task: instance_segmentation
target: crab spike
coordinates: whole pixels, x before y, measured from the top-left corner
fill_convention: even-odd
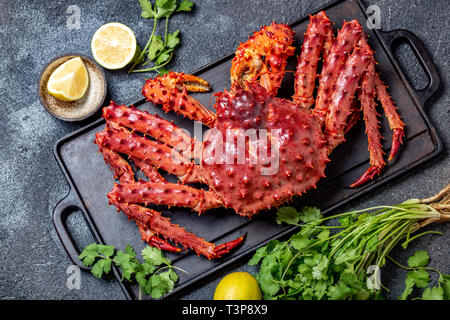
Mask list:
[[[209,84],[204,80],[194,76],[181,73],[170,72],[163,76],[159,76],[151,80],[147,80],[145,85],[142,90],[142,93],[146,99],[154,104],[162,104],[165,112],[174,111],[193,120],[200,121],[207,126],[211,127],[214,123],[216,119],[215,114],[210,110],[203,106],[199,101],[188,95],[188,91],[201,92],[209,91]]]
[[[216,208],[222,206],[222,202],[217,198],[213,192],[195,188],[181,184],[167,183],[168,182],[163,183],[145,182],[143,181],[139,183],[125,184],[116,184],[108,195],[108,198],[118,199],[116,200],[121,203],[124,202],[138,204],[152,203],[164,205],[176,205],[191,208],[195,211],[201,213],[209,209]]]
[[[357,187],[373,179],[375,176],[380,174],[381,168],[376,166],[372,165],[363,173],[363,175],[352,184],[349,186],[352,188]]]
[[[324,59],[322,70],[319,79],[319,85],[317,93],[316,103],[313,111],[322,127],[323,126],[331,100],[331,95],[333,90],[333,86],[336,82],[340,73],[344,66],[346,60],[356,44],[357,44],[362,35],[363,29],[357,20],[353,20],[350,22],[344,22],[343,26],[339,31],[328,54]]]
[[[142,236],[142,240],[146,242],[151,246],[170,252],[179,252],[183,249],[177,247],[170,244],[166,241],[158,237],[147,227],[143,224],[143,223],[139,222],[137,224],[139,228],[139,230]]]
[[[295,93],[292,100],[303,107],[308,108],[314,104],[314,99],[313,95],[317,74],[317,68],[321,53],[325,50],[324,46],[329,37],[331,27],[331,23],[323,10],[316,15],[311,15],[310,19],[304,39],[301,52],[299,59],[295,76]],[[328,41],[326,51],[330,50]]]
[[[272,23],[270,26],[266,26],[257,31],[245,42],[240,44],[236,51],[235,56],[232,61],[232,65],[230,71],[232,87],[246,87],[246,81],[255,81],[265,88],[267,92],[272,95],[276,95],[277,91],[281,85],[288,58],[294,54],[295,48],[291,45],[294,39],[294,32],[288,25]]]

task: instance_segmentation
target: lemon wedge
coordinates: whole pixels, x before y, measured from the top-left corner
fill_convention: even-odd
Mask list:
[[[233,272],[224,277],[219,283],[216,288],[214,295],[214,300],[262,300],[262,294],[257,281],[253,276],[246,272]]]
[[[132,30],[127,26],[123,24],[115,22],[108,23],[100,27],[95,33],[91,42],[91,47],[94,59],[102,66],[107,69],[121,69],[131,62],[136,52],[137,45],[135,36]]]
[[[89,77],[87,69],[83,61],[80,57],[75,57],[60,65],[59,67],[55,69],[48,80],[47,87],[48,93],[60,100],[67,101],[74,101],[83,97],[87,90],[89,83]]]

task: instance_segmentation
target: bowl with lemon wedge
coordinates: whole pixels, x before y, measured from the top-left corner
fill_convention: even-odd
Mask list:
[[[67,121],[81,121],[95,114],[102,105],[105,99],[107,90],[106,79],[104,72],[94,61],[87,57],[79,54],[66,54],[53,59],[45,66],[40,78],[38,90],[39,97],[42,104],[49,113],[58,118]]]

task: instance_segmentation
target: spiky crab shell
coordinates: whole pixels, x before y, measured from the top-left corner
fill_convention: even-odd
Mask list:
[[[214,129],[218,129],[222,134],[222,139],[211,139],[205,143],[204,154],[202,164],[205,171],[204,177],[226,207],[231,207],[241,215],[250,216],[260,211],[280,204],[315,187],[319,179],[324,177],[325,167],[329,161],[326,144],[321,128],[309,109],[301,108],[291,101],[274,97],[268,94],[266,90],[257,84],[248,84],[248,88],[244,90],[238,88],[218,94],[215,106],[217,110],[217,119]],[[232,133],[235,139],[244,138],[253,128],[261,137],[259,129],[265,129],[272,140],[257,139],[252,146],[259,148],[259,155],[270,155],[272,149],[274,157],[266,159],[266,165],[260,156],[256,164],[252,158],[251,149],[247,138],[244,164],[238,161],[243,154],[231,144],[227,144],[227,135]],[[226,146],[222,158],[222,163],[218,163],[217,150],[214,146],[218,143],[222,143]],[[235,159],[231,163],[227,160]]]

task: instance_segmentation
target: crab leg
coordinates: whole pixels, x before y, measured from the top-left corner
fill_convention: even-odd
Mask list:
[[[108,126],[105,130],[97,133],[96,138],[99,144],[104,147],[111,149],[117,152],[126,154],[135,159],[139,159],[147,162],[158,168],[160,168],[179,177],[184,182],[198,182],[202,181],[200,167],[186,158],[177,151],[164,144],[157,141],[153,141],[134,133],[126,132],[129,130],[118,130]]]
[[[320,55],[324,50],[329,52],[330,33],[332,29],[331,23],[325,13],[322,11],[314,16],[310,16],[310,22],[307,28],[298,62],[297,69],[295,76],[295,93],[292,100],[303,107],[308,108],[314,104],[314,99],[313,94],[315,86],[315,82],[317,77],[317,66],[320,59]],[[327,43],[327,46],[325,50],[325,43]]]
[[[391,161],[394,157],[403,141],[402,140],[404,136],[404,123],[401,119],[397,111],[397,109],[390,97],[384,84],[377,73],[375,73],[375,86],[378,98],[384,110],[386,116],[388,120],[391,130],[393,130],[393,136],[392,140],[391,151],[388,160]]]
[[[209,259],[220,257],[239,245],[244,240],[244,236],[240,237],[235,240],[216,246],[212,243],[208,242],[201,238],[193,234],[188,232],[183,228],[170,222],[170,219],[163,217],[160,212],[141,206],[134,204],[124,203],[120,203],[112,194],[108,195],[110,202],[127,215],[129,219],[135,220],[139,224],[147,226],[157,234],[171,240],[195,251],[198,255],[201,254],[205,256]]]
[[[322,70],[319,79],[319,85],[317,95],[316,103],[313,111],[322,127],[324,123],[332,96],[333,86],[336,82],[341,71],[342,70],[349,55],[361,37],[362,33],[362,28],[357,20],[353,20],[350,22],[345,22],[339,32],[328,54],[324,59]]]
[[[109,122],[113,122],[130,129],[135,130],[152,137],[166,144],[183,153],[191,152],[200,143],[193,139],[183,130],[171,122],[161,118],[157,115],[152,115],[147,112],[139,110],[135,108],[131,108],[111,102],[111,104],[107,107],[103,108],[103,117]]]
[[[131,167],[125,159],[115,152],[109,149],[104,148],[99,145],[99,149],[102,153],[104,157],[105,162],[110,165],[116,179],[125,184],[131,183],[135,183],[134,174]],[[145,225],[138,223],[139,230],[142,236],[142,239],[151,245],[160,249],[173,252],[177,252],[182,249],[175,247],[168,243],[164,240],[158,237]]]
[[[184,185],[165,182],[166,183],[142,182],[127,184],[115,184],[114,187],[108,195],[108,197],[112,197],[121,203],[125,202],[127,203],[144,204],[151,203],[160,205],[177,206],[181,206],[191,208],[195,211],[201,213],[209,209],[220,207],[223,205],[213,192],[194,188]]]
[[[385,85],[380,78],[378,73],[374,71],[373,75],[374,79],[374,84],[378,100],[379,100],[383,108],[385,114],[388,120],[390,128],[393,132],[393,136],[391,146],[391,151],[388,160],[391,161],[395,156],[399,148],[403,141],[402,140],[404,136],[404,128],[405,124],[401,119],[393,102],[389,94]],[[364,47],[369,48],[365,34],[360,41],[361,46]],[[375,60],[372,60],[371,64],[375,64]],[[375,69],[375,65],[373,68]]]
[[[346,62],[344,68],[340,74],[336,83],[336,88],[333,93],[331,102],[327,116],[325,120],[325,131],[328,136],[329,151],[331,152],[334,148],[345,140],[344,133],[348,117],[352,113],[352,109],[351,109],[355,93],[358,87],[360,80],[368,65],[372,60],[372,50],[368,47],[363,49],[356,46],[349,58]]]
[[[350,187],[357,187],[372,179],[380,173],[381,169],[385,166],[385,162],[383,158],[384,152],[381,143],[382,136],[379,130],[378,121],[378,115],[376,110],[374,78],[375,71],[373,63],[370,63],[365,74],[364,74],[361,85],[361,91],[359,97],[363,111],[366,128],[366,132],[368,140],[368,147],[370,155],[370,163],[371,165],[358,180],[353,183]]]
[[[204,80],[195,76],[182,73],[169,72],[171,73],[160,76],[150,80],[146,80],[146,83],[142,90],[142,93],[146,99],[154,104],[162,104],[163,110],[167,112],[174,111],[193,120],[200,121],[206,126],[211,127],[215,121],[215,114],[211,111],[203,106],[199,101],[188,95],[188,91],[193,92],[206,92],[210,90],[209,84]]]

